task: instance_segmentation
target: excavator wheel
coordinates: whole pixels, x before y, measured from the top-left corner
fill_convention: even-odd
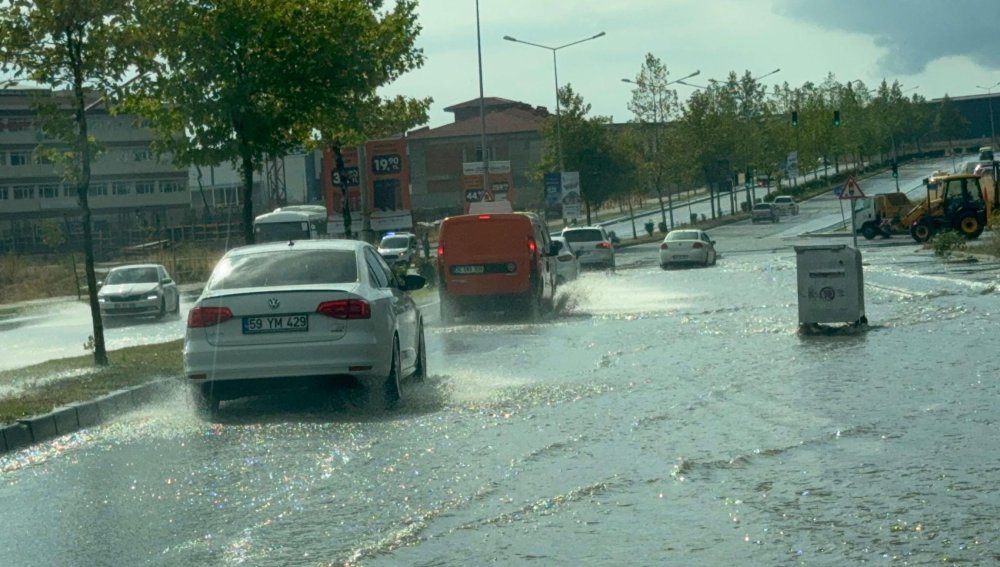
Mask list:
[[[915,223],[910,230],[911,236],[919,243],[924,243],[930,240],[934,233],[933,225],[928,221],[922,220]]]
[[[972,240],[977,238],[981,235],[985,228],[978,215],[972,212],[966,212],[959,217],[957,224],[959,232],[967,239]]]

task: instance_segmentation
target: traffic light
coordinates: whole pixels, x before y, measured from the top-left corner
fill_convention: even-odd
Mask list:
[[[745,186],[748,190],[752,187],[753,181],[753,177],[752,168],[749,166],[747,166],[745,174]]]
[[[895,161],[891,163],[891,167],[892,177],[894,178],[898,178],[898,166],[896,162]]]
[[[841,124],[840,112],[839,110],[835,110],[833,114],[833,125],[838,128]]]
[[[798,126],[798,115],[797,111],[792,111],[791,114],[791,124],[794,128]]]

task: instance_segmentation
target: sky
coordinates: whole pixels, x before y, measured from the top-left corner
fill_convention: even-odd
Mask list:
[[[620,80],[636,78],[646,54],[651,52],[666,65],[671,81],[700,70],[689,82],[704,85],[710,79],[722,80],[732,71],[761,76],[779,67],[780,71],[761,80],[768,85],[787,83],[794,88],[809,82],[821,83],[831,72],[840,83],[860,79],[871,89],[883,80],[899,81],[903,90],[929,99],[982,94],[1000,81],[1000,0],[479,0],[484,96],[515,100],[555,110],[555,83],[552,50],[502,40],[506,36],[555,48],[605,31],[604,36],[555,51],[559,85],[571,84],[591,107],[591,115],[611,116],[618,123],[633,119],[627,107],[632,86]],[[479,84],[476,33],[476,0],[419,0],[418,13],[422,30],[416,45],[424,51],[425,64],[384,89],[383,93],[433,98],[428,125],[434,128],[454,121],[443,108],[479,97]],[[696,89],[679,84],[673,86],[682,102]]]

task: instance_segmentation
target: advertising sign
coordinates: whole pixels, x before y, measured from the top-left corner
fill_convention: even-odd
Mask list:
[[[340,173],[337,169],[335,152],[327,148],[323,153],[321,181],[327,211],[328,231],[331,235],[340,236],[345,234],[342,211],[342,206],[344,193],[342,187]],[[354,146],[341,147],[341,152],[344,168],[344,174],[347,179],[349,208],[352,214],[352,232],[357,232],[362,228],[361,209],[361,189],[358,148]]]
[[[786,169],[788,173],[788,177],[793,179],[798,176],[798,166],[797,151],[793,151],[788,154],[787,159],[786,165]]]
[[[513,202],[513,181],[510,161],[492,161],[488,163],[487,187],[483,187],[483,176],[484,166],[483,162],[463,162],[463,187],[465,195],[465,213],[469,212],[470,204],[482,202]]]
[[[562,202],[562,190],[561,177],[559,172],[550,172],[543,175],[543,184],[545,211],[545,217],[548,219],[558,219],[562,218],[563,209]]]
[[[579,174],[578,172],[563,172],[561,176],[561,188],[562,194],[561,198],[563,219],[575,219],[580,217],[581,213],[581,200]]]
[[[369,166],[366,172],[370,218],[370,226],[373,231],[389,231],[413,228],[410,199],[410,187],[408,154],[406,141],[400,138],[392,140],[370,141],[365,146],[365,154]]]

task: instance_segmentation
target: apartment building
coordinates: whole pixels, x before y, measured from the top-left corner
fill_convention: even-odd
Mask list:
[[[182,221],[190,210],[191,197],[188,190],[188,170],[171,164],[169,158],[157,157],[151,148],[153,134],[137,117],[129,115],[110,115],[100,104],[88,111],[88,131],[103,147],[103,151],[93,160],[89,194],[95,230],[99,232],[136,226],[163,226]],[[75,184],[66,182],[56,166],[46,156],[40,147],[57,148],[61,145],[43,134],[35,107],[39,101],[63,98],[65,94],[42,89],[9,89],[0,92],[0,247],[9,246],[19,238],[31,239],[43,219],[56,219],[68,226],[78,226],[79,210]]]

